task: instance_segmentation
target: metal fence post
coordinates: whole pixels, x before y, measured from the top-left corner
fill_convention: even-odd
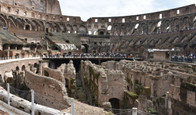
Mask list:
[[[8,95],[8,106],[10,106],[10,85],[11,84],[7,83],[7,87]]]
[[[132,115],[137,115],[137,108],[132,108]]]
[[[31,90],[31,97],[32,107],[31,105],[32,109],[31,115],[35,115],[34,100],[34,90]]]
[[[71,115],[74,115],[74,99],[72,99],[71,110]]]

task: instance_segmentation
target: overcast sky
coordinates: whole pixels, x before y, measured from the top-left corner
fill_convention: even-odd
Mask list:
[[[175,8],[183,6],[192,4],[196,4],[196,0],[59,0],[61,7],[62,13],[63,15],[80,16],[85,22],[88,18],[93,17],[99,17],[118,16],[131,15],[138,14],[147,13],[164,10],[168,9]]]

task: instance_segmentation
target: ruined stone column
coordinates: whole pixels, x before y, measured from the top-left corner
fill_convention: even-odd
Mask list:
[[[10,52],[10,45],[8,45],[8,49],[7,56],[9,60]]]

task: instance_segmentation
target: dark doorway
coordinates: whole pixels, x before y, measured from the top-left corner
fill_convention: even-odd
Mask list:
[[[65,87],[68,88],[69,88],[69,80],[67,79],[65,79]]]
[[[30,26],[28,25],[26,25],[25,28],[25,30],[30,30]]]
[[[169,59],[170,55],[169,52],[166,52],[166,59]]]
[[[44,76],[45,76],[49,77],[49,73],[46,71],[44,71]]]
[[[176,25],[176,31],[179,31],[179,27],[180,29],[179,25]]]
[[[109,99],[109,103],[110,102],[112,106],[112,110],[114,114],[119,114],[120,110],[119,111],[120,107],[120,104],[119,99],[115,98],[111,98],[113,99]]]
[[[48,28],[46,28],[46,32],[48,35],[49,30],[48,32]]]
[[[22,71],[25,71],[25,65],[22,66]]]
[[[86,44],[82,44],[84,47],[85,48],[81,50],[85,53],[88,53],[89,46]]]
[[[99,35],[104,35],[104,33],[105,32],[101,31],[100,30]]]

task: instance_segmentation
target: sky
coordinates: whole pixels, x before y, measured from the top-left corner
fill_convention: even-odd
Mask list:
[[[63,15],[76,16],[80,16],[84,22],[85,21],[92,17],[102,17],[119,16],[123,16],[134,15],[138,14],[149,13],[159,11],[166,10],[183,6],[192,4],[196,4],[196,0],[59,0],[61,7],[62,13]]]

